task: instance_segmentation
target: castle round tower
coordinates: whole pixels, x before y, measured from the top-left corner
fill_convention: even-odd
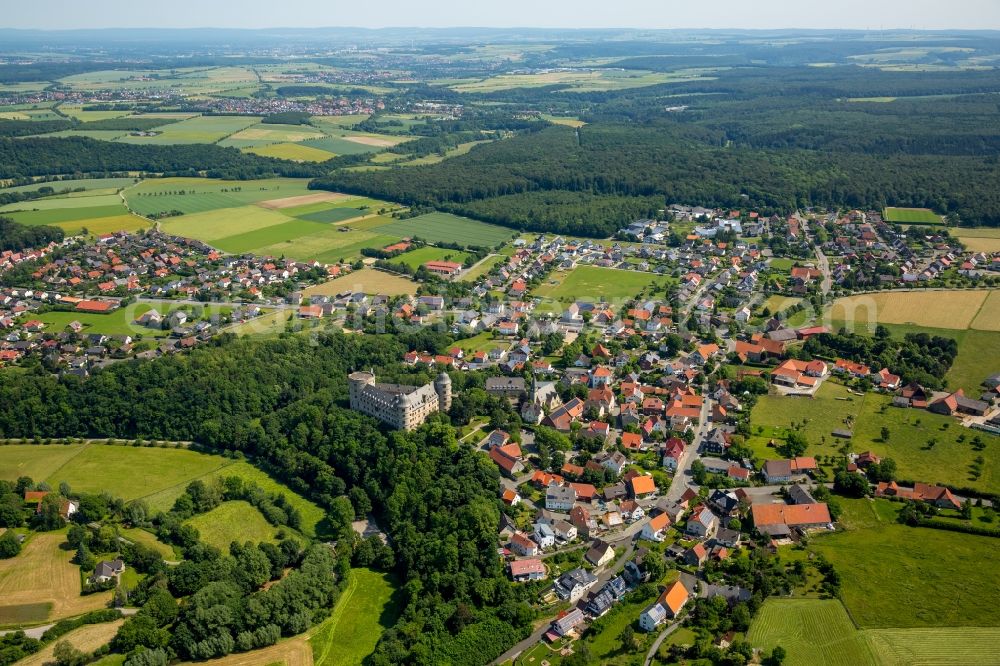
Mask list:
[[[434,387],[438,396],[439,408],[440,412],[446,412],[450,410],[452,402],[452,383],[448,374],[443,372],[434,380]]]

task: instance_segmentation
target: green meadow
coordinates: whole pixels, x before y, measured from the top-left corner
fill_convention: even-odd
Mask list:
[[[382,228],[383,232],[399,235],[401,237],[418,237],[431,243],[448,242],[466,246],[491,247],[510,240],[515,235],[513,231],[507,228],[447,213],[436,212],[394,222]]]

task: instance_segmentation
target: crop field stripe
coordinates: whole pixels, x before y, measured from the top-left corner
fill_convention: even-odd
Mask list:
[[[289,220],[289,221],[248,232],[218,239],[212,242],[213,246],[228,252],[238,253],[247,252],[260,247],[265,247],[281,241],[291,241],[303,236],[323,231],[327,228],[322,223],[312,222],[304,220]]]

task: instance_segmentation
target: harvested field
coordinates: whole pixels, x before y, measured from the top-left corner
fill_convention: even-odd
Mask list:
[[[995,290],[990,292],[971,324],[970,328],[978,330],[991,331],[1000,331],[1000,290]]]
[[[112,622],[97,624],[85,625],[66,634],[57,640],[50,643],[40,651],[18,662],[18,666],[43,666],[54,661],[55,646],[62,641],[67,641],[77,649],[85,653],[89,653],[110,642],[125,621],[123,618]]]
[[[867,294],[837,299],[829,312],[830,319],[844,322],[866,323],[873,327],[876,323],[909,324],[920,326],[955,329],[965,329],[969,328],[990,292],[985,290],[956,290],[952,291],[898,291]]]
[[[391,147],[398,144],[398,140],[392,139],[369,136],[351,135],[346,135],[341,138],[347,141],[369,146],[382,147]]]
[[[305,296],[320,295],[333,295],[349,291],[362,291],[366,293],[384,294],[392,296],[416,293],[417,284],[404,277],[369,268],[365,268],[322,284],[310,287],[303,292]]]
[[[199,666],[273,666],[280,663],[286,666],[313,666],[313,652],[307,640],[307,636],[303,634],[280,642],[270,647],[243,653],[236,653],[221,658],[195,662]],[[181,662],[186,665],[191,662]]]
[[[289,197],[258,202],[258,206],[276,210],[324,202],[351,200],[351,195],[329,192],[319,192],[319,193]]]
[[[81,582],[78,567],[70,562],[74,552],[60,547],[65,541],[65,531],[37,534],[29,539],[17,557],[0,561],[0,623],[9,623],[11,618],[23,623],[35,622],[65,618],[105,607],[113,594],[109,591],[81,597]],[[31,617],[25,617],[21,612],[30,609]]]

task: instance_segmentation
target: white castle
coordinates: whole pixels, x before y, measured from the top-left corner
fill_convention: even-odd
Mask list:
[[[451,406],[451,379],[444,371],[433,382],[422,386],[376,383],[373,372],[354,372],[348,376],[351,409],[367,414],[397,429],[412,430],[422,425],[431,413],[448,411]]]

